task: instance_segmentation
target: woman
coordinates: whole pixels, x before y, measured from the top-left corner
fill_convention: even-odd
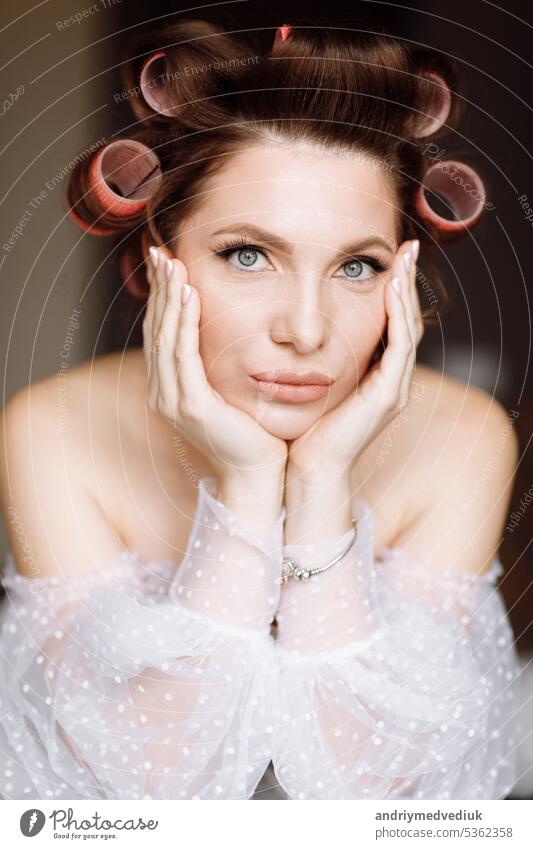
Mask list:
[[[484,393],[416,364],[416,349],[430,314],[419,302],[417,253],[464,234],[479,219],[484,203],[483,185],[466,165],[428,162],[426,139],[448,130],[458,115],[453,68],[385,36],[284,25],[266,55],[251,57],[242,41],[200,21],[187,21],[136,41],[124,66],[124,89],[140,126],[79,165],[68,190],[72,217],[90,233],[127,235],[122,269],[128,290],[146,304],[142,347],[100,358],[67,372],[59,435],[57,383],[52,377],[16,394],[4,413],[3,503],[11,545],[4,577],[0,793],[6,798],[260,799],[256,788],[275,784],[280,798],[502,798],[514,784],[515,657],[512,632],[495,581],[502,569],[496,553],[507,510],[518,445],[503,409]],[[430,205],[425,191],[437,193],[454,214],[440,217]],[[481,490],[476,484],[497,443],[499,456]]]

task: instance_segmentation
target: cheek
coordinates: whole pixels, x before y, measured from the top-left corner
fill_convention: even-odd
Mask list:
[[[345,358],[346,372],[351,384],[359,381],[371,363],[373,356],[377,349],[381,349],[381,340],[384,336],[387,324],[387,315],[383,299],[382,297],[365,309],[357,310],[348,326],[344,328],[347,352]]]
[[[235,309],[235,305],[204,291],[200,293],[202,308],[199,330],[199,341],[200,353],[208,380],[217,391],[224,392],[235,383],[235,364],[240,352],[245,347],[252,332],[251,324],[241,310]]]

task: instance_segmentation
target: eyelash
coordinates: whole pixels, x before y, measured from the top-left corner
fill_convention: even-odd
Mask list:
[[[247,241],[243,236],[230,241],[223,241],[214,246],[214,250],[215,254],[226,261],[228,261],[230,255],[237,250],[244,248],[250,248],[261,253],[265,256],[264,251],[256,245]],[[351,257],[347,257],[342,264],[343,265],[353,260],[358,260],[369,264],[377,275],[387,270],[387,266],[382,261],[376,257],[358,255]],[[233,266],[233,270],[239,273],[249,274],[249,272]],[[349,278],[348,276],[344,279],[356,281],[359,278]],[[364,280],[361,282],[368,282]]]

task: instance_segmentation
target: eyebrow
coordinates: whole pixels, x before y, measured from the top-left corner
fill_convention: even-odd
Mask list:
[[[215,236],[224,233],[231,233],[266,243],[275,243],[280,251],[289,255],[293,255],[293,245],[287,241],[273,233],[255,225],[247,223],[237,223],[230,226],[224,227],[216,231],[211,235]],[[338,256],[348,256],[355,254],[359,251],[375,246],[379,246],[393,254],[393,250],[386,240],[374,235],[369,235],[358,240],[346,244],[339,249]]]

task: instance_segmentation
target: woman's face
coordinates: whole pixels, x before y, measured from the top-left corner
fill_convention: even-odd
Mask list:
[[[202,204],[180,227],[176,242],[176,254],[188,268],[190,282],[197,288],[201,300],[200,351],[209,383],[231,404],[247,412],[270,433],[287,441],[296,438],[352,392],[363,376],[386,327],[384,289],[398,245],[396,237],[396,208],[394,195],[382,167],[367,157],[324,153],[308,146],[263,144],[229,159],[223,170],[208,182]],[[252,375],[280,370],[297,373],[318,372],[331,382],[326,390],[298,402],[277,394],[277,389],[260,384]]]

